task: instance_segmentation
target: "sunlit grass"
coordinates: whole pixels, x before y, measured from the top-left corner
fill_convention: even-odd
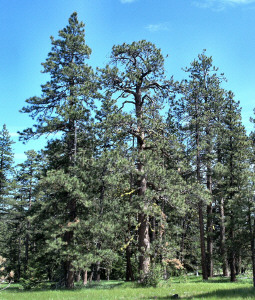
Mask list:
[[[103,281],[99,283],[93,283],[85,287],[78,287],[74,290],[41,290],[21,291],[19,285],[13,285],[7,290],[0,293],[0,299],[3,300],[59,300],[79,300],[86,299],[90,300],[99,299],[106,300],[137,299],[157,299],[161,300],[172,299],[173,294],[178,294],[180,299],[255,299],[255,290],[252,286],[252,282],[251,278],[239,278],[238,282],[230,284],[229,279],[217,277],[212,279],[207,282],[203,282],[201,277],[183,277],[174,277],[167,282],[162,282],[161,286],[154,288],[143,288],[135,283],[128,283],[120,281]]]

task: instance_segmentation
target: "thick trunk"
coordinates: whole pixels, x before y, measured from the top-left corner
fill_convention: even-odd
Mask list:
[[[77,133],[76,121],[70,118],[68,125],[69,135],[67,143],[67,146],[70,163],[68,167],[71,165],[75,165],[76,161],[77,141],[76,137]],[[69,254],[64,262],[65,278],[65,284],[66,288],[70,289],[74,289],[75,272],[73,264],[74,257]],[[76,220],[77,214],[76,199],[71,199],[67,193],[67,198],[68,200],[66,209],[67,217],[67,227],[73,223]],[[66,247],[69,253],[73,251],[69,250],[72,248],[74,241],[74,233],[73,229],[67,230],[64,235],[64,240],[66,243]],[[71,105],[72,107],[72,102]]]
[[[225,232],[226,234],[225,221],[224,204],[224,200],[225,199],[221,198],[220,207],[220,249],[222,260],[223,277],[224,276],[229,276],[228,261],[227,257],[226,244],[226,237]]]
[[[140,92],[138,92],[135,99],[136,105],[136,116],[138,121],[137,136],[137,146],[139,154],[139,158],[140,162],[138,163],[137,168],[140,179],[138,182],[138,194],[140,198],[141,206],[141,211],[138,215],[138,221],[139,225],[138,234],[138,246],[140,254],[139,257],[139,268],[140,280],[143,281],[144,277],[149,273],[150,267],[150,253],[149,255],[150,248],[149,225],[149,218],[146,213],[148,209],[148,202],[145,195],[147,188],[147,183],[146,176],[144,170],[144,163],[145,157],[144,153],[145,149],[145,135],[142,124],[142,103],[141,96]]]
[[[150,266],[150,257],[149,252],[150,248],[149,231],[149,225],[146,214],[139,214],[138,221],[140,225],[138,233],[139,236],[138,241],[139,248],[140,252],[139,259],[139,270],[141,278],[142,280],[146,274],[148,274]]]
[[[65,280],[65,284],[66,288],[71,289],[75,288],[74,287],[74,271],[72,267],[72,262],[71,260],[67,260],[65,263],[65,273],[66,275]]]

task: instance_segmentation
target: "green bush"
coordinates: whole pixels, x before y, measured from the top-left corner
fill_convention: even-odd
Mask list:
[[[40,288],[45,288],[46,284],[45,282],[41,282],[36,279],[32,277],[30,278],[22,278],[21,277],[20,282],[22,289],[27,290],[36,289],[34,288],[42,289]]]
[[[141,280],[141,285],[147,287],[157,287],[161,280],[162,280],[163,276],[163,274],[162,269],[160,265],[155,265],[157,266],[152,267],[149,273],[145,275],[142,281]]]

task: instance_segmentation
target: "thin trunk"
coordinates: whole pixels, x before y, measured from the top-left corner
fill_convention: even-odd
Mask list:
[[[240,273],[242,261],[240,253],[240,252],[239,250],[237,255],[236,253],[236,259],[235,263],[236,275],[239,275]]]
[[[230,280],[231,282],[235,282],[236,281],[235,264],[235,254],[233,250],[231,250],[230,257]]]
[[[99,282],[100,282],[101,278],[101,263],[99,260],[96,264],[96,281]]]
[[[249,229],[250,238],[251,252],[252,263],[253,277],[253,287],[255,287],[255,222],[253,217],[253,223],[252,220],[252,213],[249,206],[249,213],[248,217]]]
[[[27,223],[27,231],[25,241],[25,258],[24,271],[26,272],[28,264],[29,258],[29,250],[30,234],[29,236],[30,226],[31,226],[29,220]],[[31,179],[30,183],[29,192],[28,204],[28,208],[29,212],[31,210],[32,202],[32,179]],[[30,167],[30,176],[32,177],[33,175],[33,169],[32,171]]]
[[[88,279],[88,277],[87,270],[84,270],[83,284],[84,286],[87,285]]]
[[[79,269],[79,271],[75,273],[76,277],[76,282],[80,282],[81,278],[81,272]]]
[[[203,202],[202,199],[199,203],[199,219],[200,237],[201,257],[201,261],[202,271],[203,280],[208,280],[207,267],[206,256],[205,245],[204,228],[203,211]]]
[[[213,277],[213,217],[212,200],[207,206],[207,259],[207,269],[208,275],[209,277]],[[212,166],[211,157],[212,153],[211,136],[211,129],[209,124],[208,123],[206,130],[207,147],[206,150],[207,154],[206,163],[206,174],[207,184],[207,188],[212,198]],[[205,97],[205,103],[207,103],[207,97]]]
[[[255,221],[253,221],[253,231],[251,231],[252,235],[251,236],[251,245],[252,247],[251,246],[252,252],[252,258],[253,274],[253,285],[255,288]]]
[[[150,239],[151,245],[156,239],[156,219],[153,215],[150,219],[151,228],[150,233]]]
[[[212,211],[213,213],[212,206],[212,202],[208,205],[207,206],[207,265],[208,275],[209,277],[213,277],[213,224]]]
[[[92,282],[94,275],[94,264],[93,264],[91,269],[91,273],[89,278],[89,282]]]
[[[230,253],[230,258],[229,260],[230,264],[230,280],[231,282],[235,282],[236,280],[236,261],[234,245],[234,236],[233,223],[233,217],[231,217],[232,225],[230,231],[230,236],[232,244],[231,246]]]
[[[183,259],[184,259],[183,255],[184,251],[184,243],[186,234],[185,229],[186,223],[184,218],[182,225],[182,231],[180,245],[180,250],[179,259],[181,263],[183,263]]]
[[[130,281],[128,280],[134,281],[134,277],[132,268],[131,259],[131,253],[130,246],[127,246],[126,249],[126,281]]]
[[[130,215],[128,215],[128,231],[126,241],[127,246],[126,249],[126,281],[130,281],[128,280],[134,281],[133,269],[132,268],[131,258],[132,254],[130,245],[131,233],[131,224]],[[130,188],[132,191],[134,182],[133,181],[133,176],[131,172],[130,177]],[[129,198],[130,207],[133,207],[131,206],[132,200],[132,195],[130,195]],[[134,137],[133,139],[133,149],[134,147]]]
[[[208,279],[207,268],[206,254],[205,245],[204,223],[203,210],[203,200],[201,199],[198,204],[199,225],[200,233],[200,239],[201,259],[201,263],[203,280],[207,280]],[[201,170],[201,166],[200,149],[199,151],[200,146],[200,142],[199,137],[200,139],[199,132],[198,123],[196,123],[196,152],[197,150],[196,159],[196,163],[197,181],[200,185],[201,183],[201,173],[200,175]]]
[[[65,286],[69,289],[75,288],[74,287],[74,274],[73,257],[69,256],[66,259],[65,263],[64,261],[65,273]],[[68,205],[69,218],[68,222],[69,220],[70,223],[75,221],[76,215],[76,201],[73,199],[71,199]],[[74,241],[73,240],[74,233],[73,230],[69,230],[71,231],[67,231],[64,236],[64,240],[67,244],[67,246],[69,249],[71,248]]]
[[[236,256],[235,258],[236,253],[234,248],[235,242],[234,227],[235,221],[234,216],[234,212],[232,211],[233,212],[230,211],[230,237],[231,242],[230,257],[230,280],[231,282],[235,282],[236,280],[236,267],[235,269],[236,261]],[[231,154],[230,155],[230,188],[233,188],[234,186],[234,176],[233,157],[233,138],[231,135],[230,140],[230,144],[229,142]],[[230,200],[233,201],[234,196],[234,192],[231,191],[230,194]],[[232,130],[232,126],[230,126],[230,130]]]
[[[19,235],[18,242],[18,265],[17,267],[18,271],[17,278],[19,281],[21,274],[21,238]]]
[[[223,277],[224,276],[229,276],[228,262],[227,258],[226,243],[226,234],[225,221],[224,202],[224,198],[221,198],[220,203],[220,249],[222,260]]]

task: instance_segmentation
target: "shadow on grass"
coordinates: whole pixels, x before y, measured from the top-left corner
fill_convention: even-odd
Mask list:
[[[116,287],[120,287],[119,286],[123,285],[123,282],[119,282],[106,284],[103,284],[99,282],[90,283],[86,286],[82,286],[81,288],[84,289],[112,289]],[[78,286],[77,288],[79,288]]]
[[[195,294],[191,296],[182,296],[178,298],[175,298],[171,295],[163,297],[155,297],[155,299],[161,300],[180,299],[187,299],[185,300],[192,299],[205,299],[209,298],[218,299],[234,298],[232,299],[241,298],[246,298],[250,297],[255,299],[255,288],[251,287],[249,288],[245,288],[225,289],[221,289],[214,291],[206,293],[198,294],[200,295]],[[150,299],[152,298],[147,298]]]
[[[107,290],[115,288],[122,286],[125,282],[114,282],[102,281],[100,282],[95,282],[89,283],[85,286],[82,284],[75,284],[75,285],[74,289],[68,289],[65,287],[56,287],[56,283],[50,283],[44,285],[46,286],[42,287],[36,287],[29,289],[23,289],[21,285],[16,284],[7,288],[4,292],[11,293],[16,293],[33,292],[62,291],[69,291],[71,292],[80,290],[84,289],[90,289],[99,290],[97,289]]]

